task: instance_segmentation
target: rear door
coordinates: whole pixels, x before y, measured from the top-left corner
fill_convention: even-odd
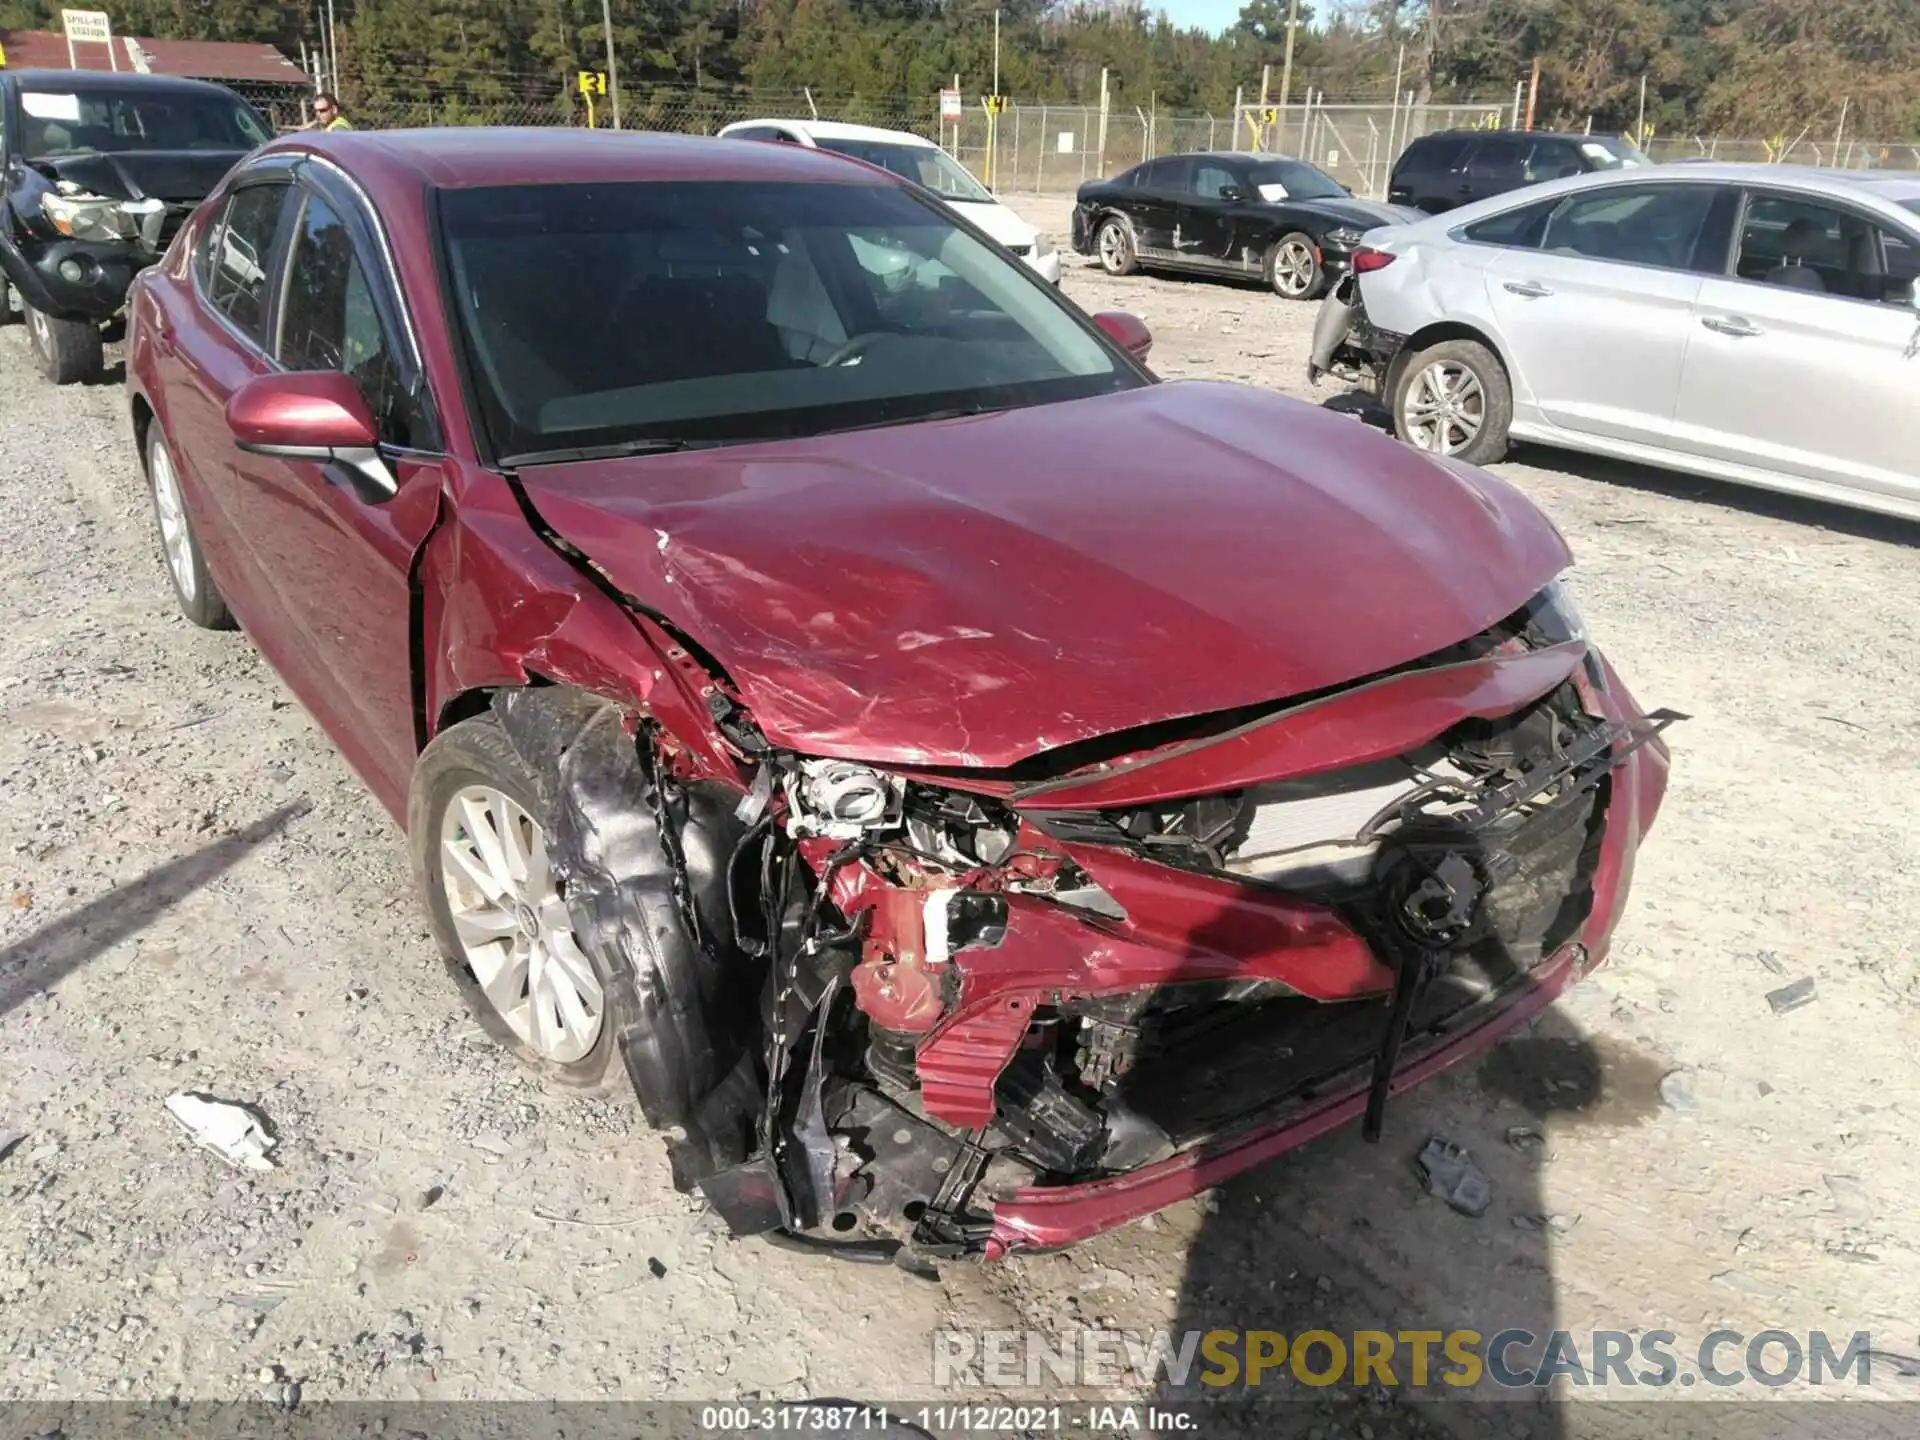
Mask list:
[[[1463,166],[1469,139],[1458,134],[1437,134],[1417,138],[1401,156],[1390,179],[1388,199],[1389,203],[1409,205],[1431,213],[1437,213],[1452,208],[1460,200],[1455,190],[1460,178],[1452,173],[1456,166]]]
[[[1572,432],[1661,445],[1669,442],[1686,348],[1693,331],[1693,306],[1707,271],[1722,264],[1738,192],[1708,185],[1624,184],[1584,190],[1532,210],[1540,220],[1486,272],[1489,300],[1514,377],[1517,407],[1531,405],[1548,424]],[[1471,239],[1493,227],[1483,221],[1467,233]]]
[[[285,611],[272,576],[261,571],[240,536],[245,510],[243,470],[254,461],[237,450],[225,420],[225,406],[236,390],[271,367],[264,349],[272,297],[269,279],[284,229],[291,176],[286,166],[274,165],[243,174],[215,207],[197,235],[188,281],[175,301],[159,313],[153,340],[159,355],[161,418],[208,566],[235,616],[264,653],[278,665],[285,652]]]
[[[1233,249],[1236,211],[1243,208],[1240,178],[1220,160],[1203,156],[1192,159],[1187,196],[1180,208],[1181,243],[1189,259],[1223,265],[1231,259]]]
[[[1754,191],[1746,200],[1731,274],[1708,278],[1698,294],[1678,405],[1678,444],[1694,454],[1808,480],[1920,500],[1920,315],[1913,306],[1915,275],[1920,269],[1920,227],[1908,228],[1839,201],[1778,191]]]
[[[1139,186],[1126,200],[1125,207],[1133,223],[1137,250],[1142,257],[1159,263],[1184,262],[1189,256],[1181,249],[1177,232],[1181,207],[1186,200],[1191,163],[1184,157],[1170,157],[1152,161],[1142,168]]]

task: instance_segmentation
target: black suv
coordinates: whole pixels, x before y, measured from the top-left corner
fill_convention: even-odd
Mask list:
[[[1396,161],[1389,182],[1388,201],[1435,213],[1551,179],[1653,163],[1639,149],[1619,137],[1563,133],[1489,130],[1453,130],[1424,135],[1413,140]]]
[[[273,137],[270,126],[234,93],[218,85],[159,76],[68,71],[0,71],[0,324],[11,320],[11,290],[19,292],[36,359],[56,385],[94,379],[102,369],[102,324],[121,311],[132,276],[161,256],[187,216],[244,154]]]

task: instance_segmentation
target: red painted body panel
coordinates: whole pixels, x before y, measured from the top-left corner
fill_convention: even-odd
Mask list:
[[[1563,541],[1531,504],[1493,476],[1467,477],[1339,415],[1248,388],[1190,381],[994,415],[724,450],[537,468],[523,480],[543,518],[634,595],[703,640],[730,673],[769,738],[811,753],[916,765],[1000,767],[1053,748],[1146,724],[1315,692],[1400,665],[1469,637],[1519,608],[1569,562]]]
[[[1024,1189],[994,1208],[990,1254],[1003,1255],[1014,1248],[1053,1248],[1069,1245],[1216,1186],[1359,1117],[1366,1105],[1365,1080],[1347,1090],[1313,1098],[1284,1115],[1117,1177],[1080,1185]],[[1665,793],[1669,755],[1657,738],[1614,766],[1608,817],[1593,882],[1595,902],[1579,939],[1539,966],[1467,1028],[1407,1048],[1392,1084],[1393,1094],[1403,1093],[1448,1067],[1485,1050],[1603,960],[1625,906],[1637,847],[1653,822]],[[1608,667],[1609,689],[1601,694],[1581,679],[1578,684],[1589,709],[1610,719],[1638,721],[1643,713]]]
[[[1133,806],[1323,772],[1408,753],[1468,718],[1498,716],[1526,706],[1568,679],[1587,649],[1574,643],[1512,656],[1494,657],[1395,675],[1288,710],[1221,737],[1122,761],[1106,769],[1015,792],[1023,808],[1038,810]]]
[[[376,424],[365,396],[354,379],[342,372],[308,372],[264,375],[235,392],[225,408],[229,431],[240,444],[321,449],[372,449],[378,438]]]

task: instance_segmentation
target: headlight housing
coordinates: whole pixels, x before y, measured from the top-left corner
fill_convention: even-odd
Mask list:
[[[1354,227],[1339,227],[1327,233],[1323,242],[1324,247],[1350,251],[1360,245],[1364,231]]]
[[[1588,640],[1588,630],[1564,584],[1564,576],[1552,581],[1537,594],[1527,607],[1527,619],[1549,645]]]
[[[156,199],[124,201],[94,194],[69,181],[60,181],[55,189],[44,193],[40,202],[42,212],[60,234],[78,240],[102,242],[125,241],[143,237],[150,227],[154,233],[146,237],[152,244],[157,237],[158,225],[165,212],[165,203]]]

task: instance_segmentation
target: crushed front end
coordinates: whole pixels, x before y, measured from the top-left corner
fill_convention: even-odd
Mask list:
[[[1069,1244],[1195,1193],[1364,1113],[1370,1136],[1391,1120],[1389,1097],[1493,1041],[1601,960],[1625,899],[1635,851],[1665,792],[1664,714],[1644,715],[1550,588],[1522,611],[1445,653],[1327,693],[1071,748],[1001,772],[911,772],[765,751],[736,817],[744,831],[726,869],[738,944],[765,965],[755,1105],[734,1160],[689,1177],[735,1230],[936,1258]]]

